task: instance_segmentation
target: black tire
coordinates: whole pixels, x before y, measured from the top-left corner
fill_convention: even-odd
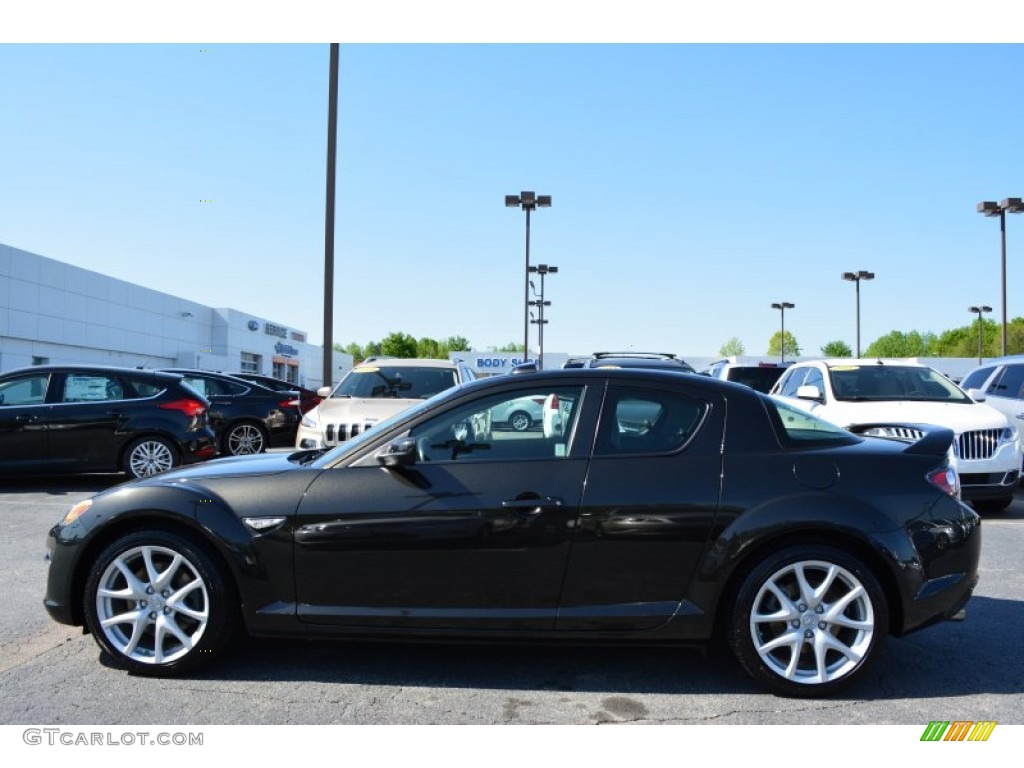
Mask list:
[[[728,642],[746,672],[775,695],[806,698],[831,696],[860,679],[878,656],[888,634],[889,620],[886,598],[873,572],[855,557],[830,545],[806,545],[790,547],[761,560],[745,578],[729,611]],[[801,590],[798,573],[813,591]],[[814,593],[824,586],[824,593]],[[817,670],[820,656],[822,670]]]
[[[165,471],[180,465],[181,461],[177,447],[170,441],[165,438],[153,435],[135,439],[125,448],[122,459],[122,468],[131,478],[138,478],[145,477]]]
[[[521,432],[527,431],[531,428],[533,421],[530,415],[524,411],[516,411],[508,416],[508,424],[514,431]]]
[[[154,530],[133,533],[118,539],[104,550],[93,563],[84,593],[86,623],[97,644],[113,658],[118,666],[134,674],[157,676],[173,676],[214,659],[229,642],[238,624],[238,603],[233,587],[213,560],[189,538],[169,531]],[[125,572],[135,575],[133,582]],[[111,622],[117,616],[124,620]]]
[[[267,451],[268,437],[264,428],[255,422],[245,421],[231,424],[228,429],[224,432],[221,449],[224,454],[233,456],[258,454]]]

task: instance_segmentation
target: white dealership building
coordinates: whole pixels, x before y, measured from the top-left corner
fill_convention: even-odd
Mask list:
[[[209,307],[0,243],[0,372],[31,365],[81,363],[153,368],[192,367],[225,372],[244,371],[271,375],[314,390],[322,384],[323,347],[307,343],[307,332],[274,320],[234,309]],[[352,367],[351,355],[334,352],[332,382]]]

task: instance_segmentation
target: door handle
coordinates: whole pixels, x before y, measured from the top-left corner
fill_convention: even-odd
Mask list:
[[[32,423],[38,421],[39,417],[36,415],[26,415],[16,415],[14,421],[22,423]]]
[[[536,515],[546,510],[555,509],[562,507],[562,500],[550,497],[538,498],[533,498],[506,500],[502,502],[502,509],[511,509],[521,515],[528,516]]]

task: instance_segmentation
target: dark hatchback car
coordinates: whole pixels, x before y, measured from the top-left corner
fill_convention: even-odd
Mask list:
[[[116,663],[138,674],[171,675],[211,659],[226,647],[235,629],[264,636],[560,641],[580,643],[727,644],[754,679],[774,693],[796,696],[831,695],[864,675],[890,634],[902,635],[961,613],[977,582],[981,532],[978,516],[956,498],[957,478],[947,459],[952,433],[938,427],[913,444],[859,437],[744,386],[702,377],[639,369],[576,369],[497,377],[464,384],[411,407],[332,450],[227,459],[120,486],[77,504],[49,534],[48,612],[59,622],[86,626]],[[571,403],[539,431],[490,431],[490,412],[525,396]]]
[[[305,413],[320,403],[322,399],[316,392],[293,383],[270,376],[245,372],[228,372],[231,376],[256,383],[274,391],[283,393],[294,392],[298,394],[301,412]]]
[[[22,368],[0,375],[0,474],[38,473],[123,472],[137,478],[216,456],[215,436],[208,424],[209,402],[183,383],[180,376],[130,368],[78,365]]]
[[[191,369],[163,369],[181,375],[184,381],[210,401],[210,423],[216,433],[221,454],[233,456],[261,453],[269,447],[290,447],[294,445],[296,433],[301,416],[299,403],[293,392],[278,392],[257,383],[240,379],[230,375]]]

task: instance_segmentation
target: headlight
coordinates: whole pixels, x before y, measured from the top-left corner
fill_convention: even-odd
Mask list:
[[[1018,432],[1015,426],[1010,425],[1005,429],[1004,429],[1001,435],[1001,442],[1006,443],[1017,441],[1018,436]]]
[[[92,499],[87,499],[76,504],[70,509],[61,522],[61,525],[68,525],[73,522],[91,507],[92,503]]]

